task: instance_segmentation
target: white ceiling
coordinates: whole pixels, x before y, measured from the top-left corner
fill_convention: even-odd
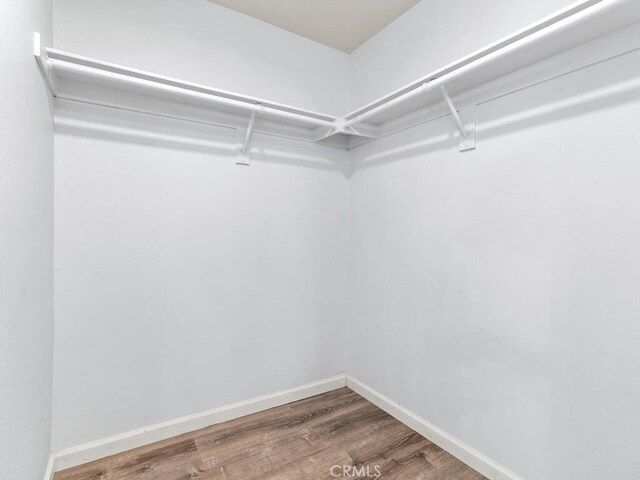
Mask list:
[[[350,53],[421,0],[209,0],[217,4],[256,18],[281,28],[340,50]]]

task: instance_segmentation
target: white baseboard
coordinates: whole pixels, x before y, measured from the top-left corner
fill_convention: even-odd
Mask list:
[[[55,471],[62,470],[75,466],[179,435],[212,425],[255,413],[337,389],[346,386],[346,374],[340,374],[333,377],[276,393],[261,396],[248,400],[179,418],[74,447],[55,452],[53,456]]]
[[[179,418],[56,452],[51,455],[44,480],[52,480],[55,472],[179,435],[212,425],[255,413],[344,387],[348,387],[409,427],[419,433],[486,477],[490,480],[523,480],[523,479],[429,422],[395,402],[366,384],[347,374],[340,374],[329,378],[290,389]]]
[[[393,401],[364,383],[347,374],[347,387],[354,391],[375,405],[437,445],[486,477],[491,480],[524,480],[523,478],[510,471],[424,419]]]
[[[44,476],[44,480],[53,480],[54,475],[56,471],[56,458],[54,454],[52,453],[49,457]]]

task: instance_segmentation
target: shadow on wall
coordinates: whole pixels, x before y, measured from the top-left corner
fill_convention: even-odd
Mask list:
[[[212,125],[204,122],[186,121],[113,108],[66,100],[56,100],[55,128],[57,133],[78,136],[119,143],[133,143],[146,146],[208,154],[215,156],[217,161],[223,159],[235,162],[237,139],[242,140],[243,132],[236,133],[236,128]],[[348,151],[296,140],[286,140],[272,136],[255,133],[252,140],[251,151],[251,159],[256,161],[339,172],[346,176],[348,163]]]
[[[477,104],[479,149],[483,139],[499,136],[585,114],[614,107],[628,102],[640,100],[640,51],[634,51],[517,91],[505,94],[496,91],[493,99]],[[404,132],[381,138],[354,149],[355,154],[351,166],[351,173],[418,156],[422,156],[447,149],[457,150],[459,136],[452,118],[447,116],[428,120],[424,124],[409,128]],[[390,137],[402,136],[403,140],[401,145]],[[472,152],[463,152],[459,155],[468,155]]]
[[[254,142],[251,153],[253,160],[264,162],[277,163],[285,165],[336,171],[347,177],[348,171],[349,151],[340,148],[275,137],[268,135],[255,134],[254,138],[259,140]]]

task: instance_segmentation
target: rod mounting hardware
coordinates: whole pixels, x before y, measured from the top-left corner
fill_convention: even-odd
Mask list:
[[[458,110],[454,104],[445,86],[441,85],[439,89],[456,124],[460,133],[459,151],[471,150],[476,148],[475,127],[475,117],[473,125],[470,130],[467,128],[462,120]]]
[[[252,111],[247,129],[245,133],[244,139],[243,143],[239,147],[239,151],[236,158],[236,164],[249,166],[250,162],[250,144],[254,128],[257,115],[264,112],[264,107],[258,104],[258,108]]]
[[[334,123],[334,125],[331,130],[331,134],[350,134],[352,133],[351,126],[347,124],[346,120],[343,118],[337,118]]]

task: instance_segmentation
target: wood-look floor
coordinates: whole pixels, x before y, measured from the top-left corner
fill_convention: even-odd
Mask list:
[[[379,480],[480,480],[484,477],[349,389],[343,388],[331,392],[248,416],[233,420],[56,473],[53,480],[270,480],[322,480],[375,478],[380,468]],[[331,469],[333,465],[365,467],[364,475],[351,476],[355,471]]]

